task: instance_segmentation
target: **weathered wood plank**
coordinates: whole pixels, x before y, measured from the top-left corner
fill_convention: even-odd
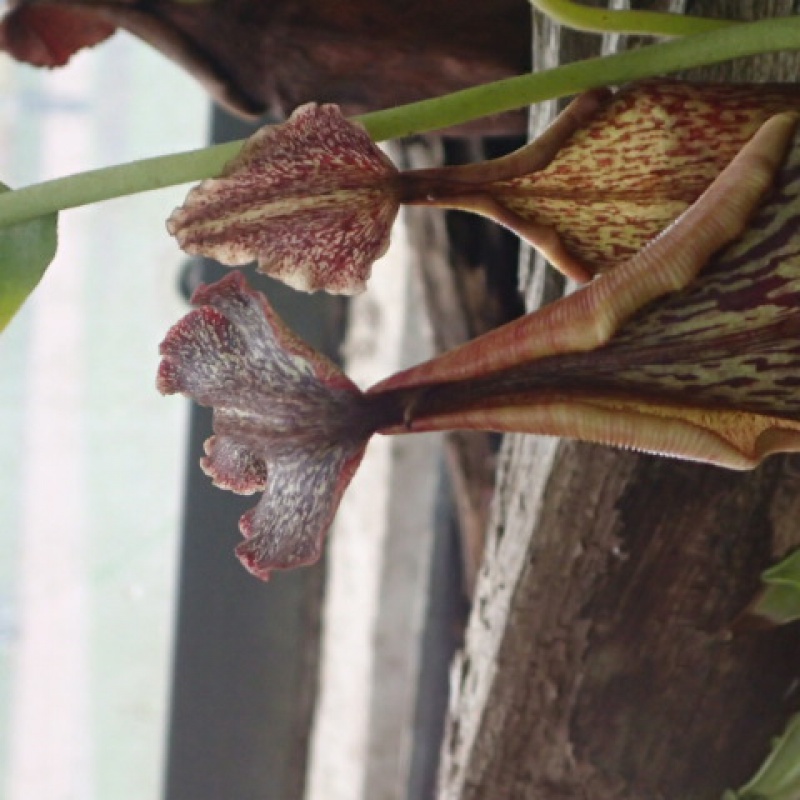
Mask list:
[[[404,214],[422,285],[427,310],[431,323],[435,352],[444,352],[510,320],[524,311],[516,285],[516,264],[518,249],[516,237],[487,220],[460,212],[445,212],[434,208],[407,207]],[[494,487],[496,438],[487,433],[474,431],[453,431],[444,437],[445,460],[459,523],[466,594],[472,594],[483,549],[492,493]],[[449,163],[464,163],[508,152],[524,142],[523,138],[494,140],[451,140],[427,137],[406,143],[394,151],[399,163],[406,168],[420,168]]]
[[[502,451],[494,509],[464,650],[453,671],[451,709],[440,774],[440,797],[450,800],[579,798],[633,800],[711,798],[745,781],[764,758],[770,741],[800,704],[794,688],[800,649],[800,633],[795,627],[760,633],[731,632],[730,624],[757,588],[759,571],[800,541],[797,457],[773,458],[753,473],[742,474],[573,443],[526,437],[508,437]],[[599,40],[561,32],[537,17],[535,32],[537,69],[597,52]],[[705,70],[702,76],[730,80],[797,80],[799,59],[792,53]],[[796,12],[796,2],[694,2],[692,13],[752,18]],[[558,284],[537,269],[524,280],[531,307],[558,292]],[[664,8],[666,3],[642,3],[637,7]]]

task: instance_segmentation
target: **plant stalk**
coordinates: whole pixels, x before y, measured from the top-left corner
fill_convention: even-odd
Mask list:
[[[747,56],[800,48],[800,15],[735,25],[618,54],[581,61],[542,72],[520,76],[463,90],[444,96],[366,114],[356,118],[376,142],[448,128],[490,115],[604,86],[611,86]],[[0,226],[10,225],[61,210],[77,207],[113,198],[211,178],[219,175],[225,165],[241,148],[243,140],[191,151],[141,160],[47,181],[0,195]]]
[[[739,21],[706,18],[680,14],[633,10],[617,10],[591,7],[569,0],[530,0],[532,6],[561,25],[583,31],[601,33],[633,34],[668,37],[676,37],[693,35],[740,24]]]

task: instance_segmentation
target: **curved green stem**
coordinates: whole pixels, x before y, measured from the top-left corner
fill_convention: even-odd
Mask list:
[[[376,142],[455,126],[486,116],[602,86],[610,86],[755,54],[800,48],[800,16],[737,25],[618,54],[581,61],[543,72],[521,76],[464,90],[445,96],[367,114],[357,118]],[[0,195],[0,226],[30,219],[60,210],[145,191],[202,180],[219,175],[224,165],[243,146],[240,141],[189,152],[143,160],[48,181]]]
[[[742,23],[737,21],[705,18],[676,14],[631,10],[613,10],[584,6],[571,0],[530,0],[532,6],[562,25],[578,30],[602,33],[609,32],[625,34],[639,34],[669,37],[679,37],[703,33]]]
[[[611,86],[725,61],[730,59],[783,50],[800,49],[800,16],[745,23],[612,55],[579,61],[542,72],[512,78],[463,90],[446,96],[364,115],[358,118],[376,141],[454,126],[485,116],[603,86]]]

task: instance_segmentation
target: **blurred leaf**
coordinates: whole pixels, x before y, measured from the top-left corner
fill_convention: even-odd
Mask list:
[[[735,792],[726,792],[722,800],[796,800],[800,795],[800,715],[794,715],[789,721],[783,734],[773,741],[771,751],[755,776],[743,787]]]
[[[4,329],[17,311],[37,285],[56,253],[57,245],[57,214],[51,214],[36,219],[7,226],[0,228],[0,331]],[[0,191],[9,191],[8,187],[0,184]]]
[[[781,561],[763,572],[761,576],[764,587],[745,613],[749,616],[771,626],[785,624],[800,619],[800,550],[797,550]]]

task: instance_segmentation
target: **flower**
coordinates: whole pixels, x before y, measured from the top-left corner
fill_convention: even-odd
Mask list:
[[[666,228],[695,201],[768,118],[782,111],[800,110],[800,94],[793,85],[748,85],[697,83],[674,80],[656,80],[627,85],[611,97],[606,93],[592,92],[577,98],[541,137],[505,158],[461,167],[423,170],[403,176],[411,184],[403,198],[408,202],[476,212],[505,225],[537,249],[563,272],[580,283],[629,259]]]
[[[631,258],[686,210],[769,117],[785,109],[800,108],[800,95],[794,87],[706,84],[671,81],[653,81],[627,86],[614,96],[602,89],[580,95],[540,138],[506,157],[477,164],[399,172],[356,123],[347,120],[336,106],[309,104],[298,109],[286,124],[261,129],[219,178],[199,184],[168,220],[168,228],[187,252],[210,256],[231,267],[258,260],[259,269],[297,288],[351,294],[363,290],[374,260],[385,251],[400,203],[473,211],[505,225],[539,250],[562,272],[582,282]]]
[[[306,564],[318,555],[324,532],[371,436],[459,428],[526,432],[566,436],[741,469],[752,468],[770,453],[800,450],[800,227],[800,141],[795,114],[781,114],[767,122],[677,223],[634,257],[569,296],[416,367],[400,372],[362,394],[342,373],[285,329],[259,294],[248,289],[238,272],[198,292],[193,301],[200,305],[167,334],[158,381],[162,393],[183,392],[214,408],[215,436],[209,440],[203,466],[218,485],[241,492],[264,491],[261,502],[239,524],[247,540],[238,550],[249,569],[264,578],[274,569]]]
[[[261,128],[225,170],[222,177],[205,181],[191,191],[182,207],[174,211],[166,225],[186,252],[210,256],[229,266],[239,266],[257,259],[262,270],[296,288],[311,292],[323,288],[332,293],[352,294],[363,289],[373,262],[388,249],[390,229],[400,207],[393,186],[397,170],[361,127],[346,120],[336,106],[309,104],[297,109],[285,124]]]
[[[162,394],[185,393],[204,405],[213,407],[214,434],[206,443],[202,467],[217,486],[242,494],[264,492],[257,506],[242,517],[240,528],[246,540],[236,551],[251,572],[266,580],[272,569],[286,569],[315,561],[341,495],[359,463],[371,431],[364,396],[333,364],[295,337],[273,313],[263,296],[249,288],[239,272],[234,272],[221,281],[198,289],[192,301],[200,306],[172,327],[161,345],[162,358],[156,383]]]

